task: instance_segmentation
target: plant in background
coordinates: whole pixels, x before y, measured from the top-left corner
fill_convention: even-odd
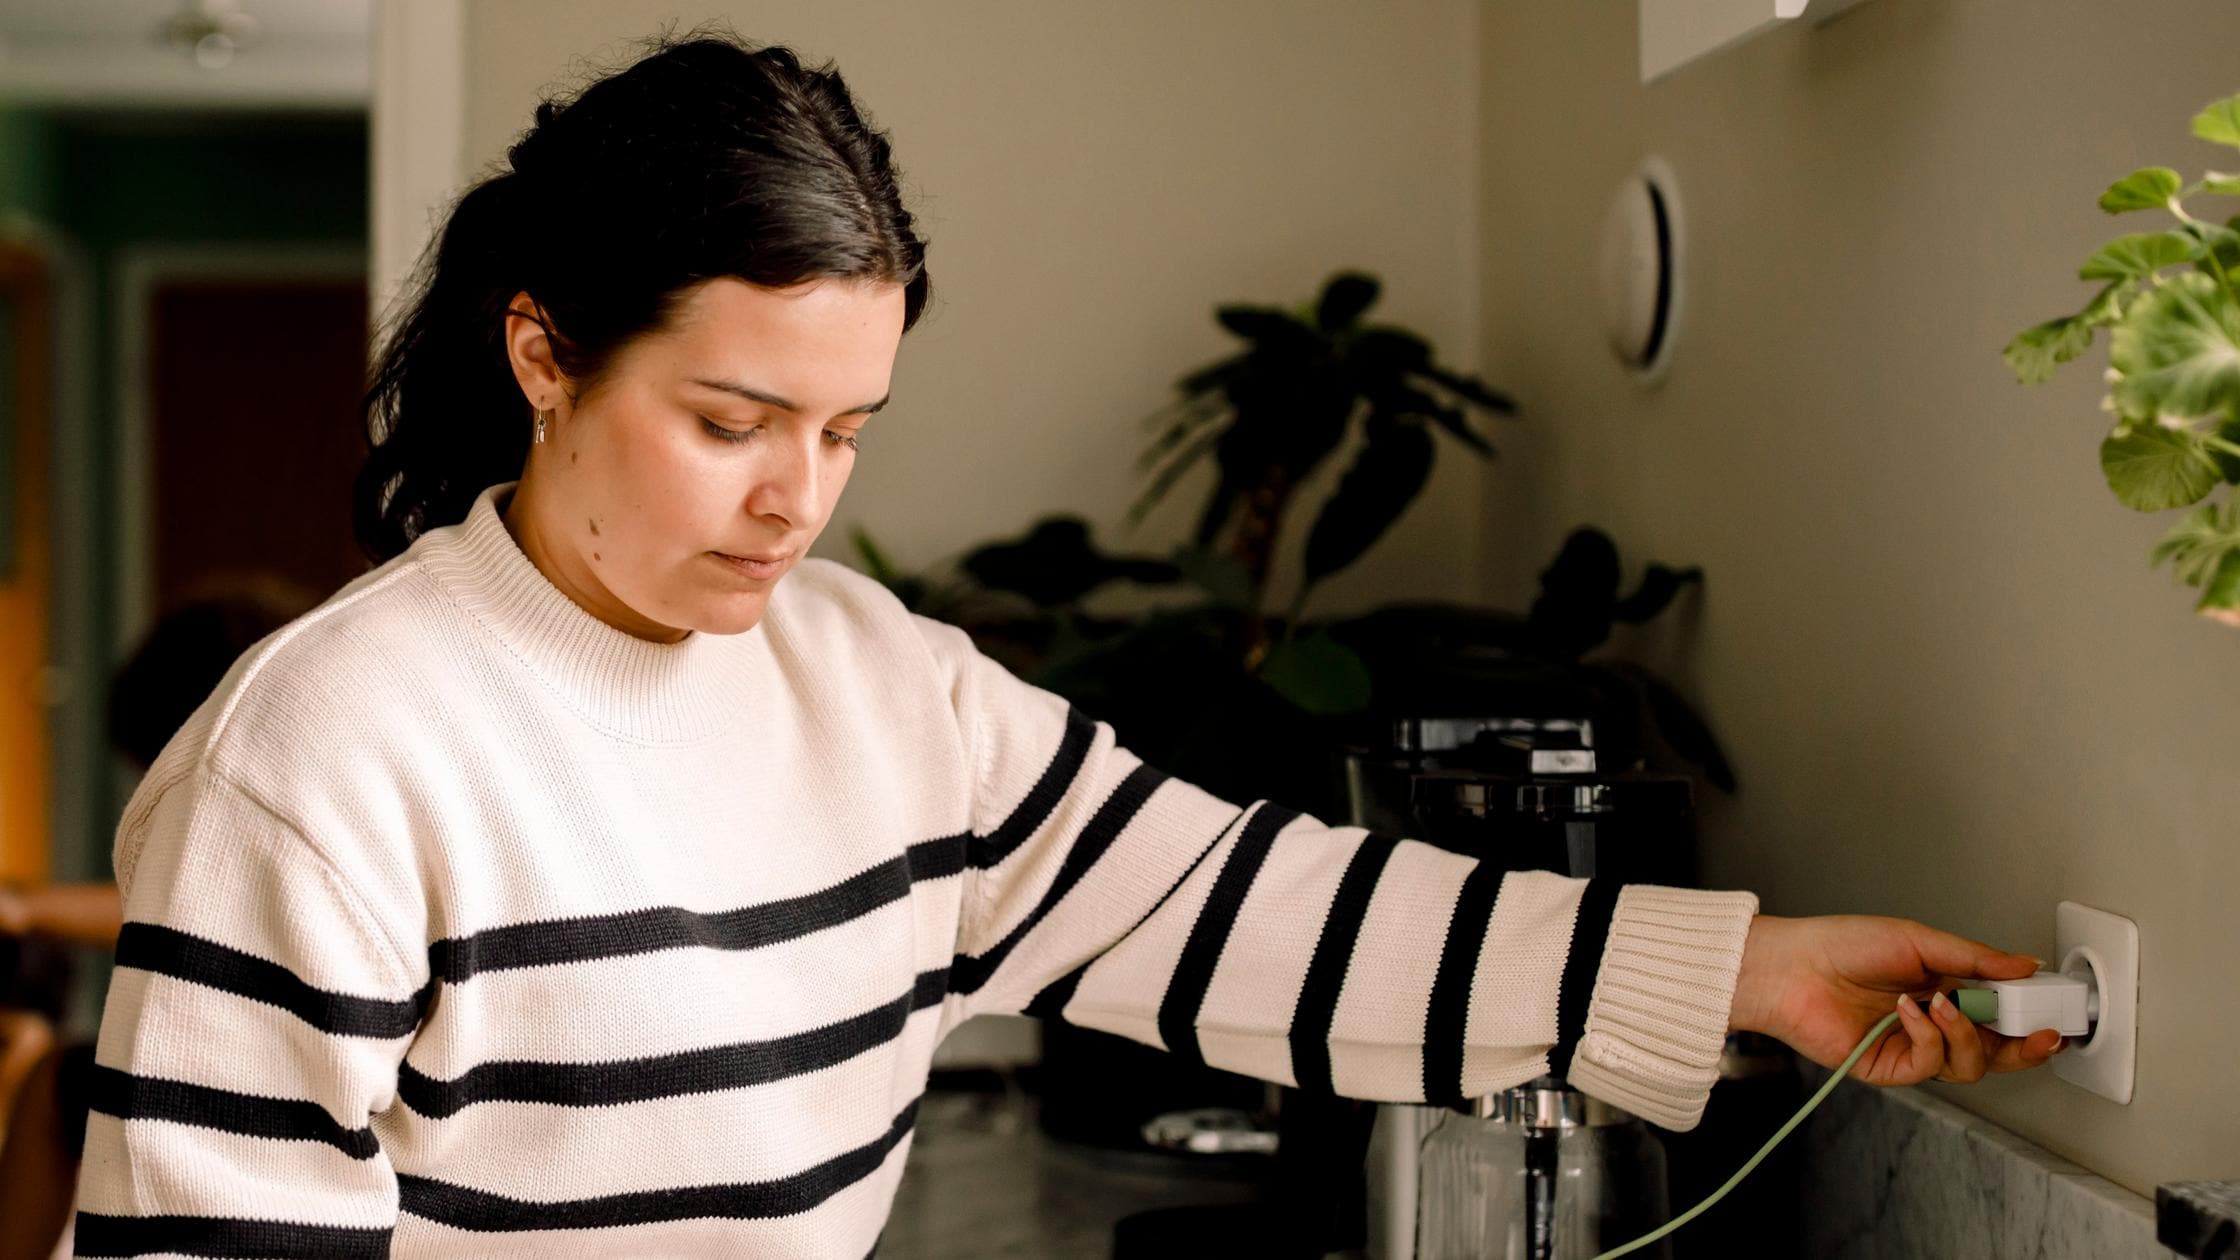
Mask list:
[[[1314,585],[1356,561],[1404,512],[1427,483],[1436,455],[1431,429],[1441,429],[1484,458],[1495,448],[1469,425],[1466,407],[1513,416],[1514,402],[1475,378],[1440,366],[1427,340],[1400,326],[1361,322],[1381,291],[1376,277],[1347,270],[1327,280],[1318,299],[1292,311],[1236,303],[1216,308],[1217,322],[1247,342],[1244,350],[1187,374],[1176,384],[1183,397],[1151,418],[1159,432],[1140,460],[1149,482],[1129,512],[1130,524],[1140,521],[1185,471],[1209,456],[1218,467],[1217,481],[1196,523],[1196,545],[1220,548],[1238,567],[1254,610],[1265,591],[1280,529],[1299,485],[1340,446],[1358,422],[1363,439],[1350,467],[1317,516],[1305,544],[1301,587],[1285,621],[1294,624]]]
[[[1157,435],[1141,462],[1146,484],[1129,515],[1136,522],[1189,468],[1210,457],[1219,468],[1193,537],[1166,558],[1106,554],[1083,519],[1048,515],[1019,537],[980,545],[930,575],[900,573],[864,531],[854,532],[860,565],[920,613],[961,626],[990,657],[1113,724],[1136,753],[1221,795],[1274,798],[1335,815],[1347,808],[1328,760],[1334,746],[1376,730],[1394,714],[1442,711],[1455,703],[1590,708],[1614,753],[1666,753],[1728,790],[1734,778],[1708,730],[1672,687],[1636,665],[1589,655],[1617,625],[1653,618],[1701,573],[1651,564],[1636,591],[1621,593],[1616,547],[1597,530],[1579,529],[1541,576],[1542,592],[1528,615],[1438,602],[1401,603],[1347,618],[1305,621],[1303,602],[1318,583],[1356,561],[1421,492],[1436,454],[1434,427],[1488,457],[1494,448],[1468,425],[1466,406],[1513,415],[1514,404],[1480,381],[1437,365],[1429,344],[1406,329],[1360,322],[1379,292],[1373,276],[1341,271],[1299,311],[1237,305],[1218,307],[1217,319],[1247,342],[1245,350],[1180,378],[1180,399],[1150,418]],[[1274,617],[1263,607],[1277,533],[1302,481],[1359,425],[1359,454],[1321,508],[1307,539],[1299,598]],[[1199,598],[1130,617],[1093,614],[1086,600],[1112,584],[1191,587]]]
[[[2097,328],[2110,328],[2109,392],[2101,406],[2116,418],[2099,451],[2104,476],[2119,501],[2141,512],[2194,508],[2154,547],[2151,562],[2172,561],[2180,580],[2199,589],[2198,611],[2240,626],[2240,499],[2230,487],[2240,484],[2240,297],[2233,274],[2240,266],[2240,215],[2220,223],[2196,217],[2184,203],[2190,196],[2240,197],[2240,175],[2211,171],[2189,186],[2171,167],[2146,167],[2118,180],[2100,197],[2099,206],[2113,214],[2164,209],[2177,220],[2174,228],[2121,235],[2084,262],[2079,278],[2104,282],[2082,311],[2028,328],[2008,343],[2003,356],[2023,383],[2039,383],[2090,347]],[[2214,103],[2192,119],[2194,136],[2240,149],[2240,95]]]

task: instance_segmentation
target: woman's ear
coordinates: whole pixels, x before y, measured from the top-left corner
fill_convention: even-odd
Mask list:
[[[505,345],[515,377],[533,410],[556,410],[570,397],[565,376],[560,370],[553,355],[547,315],[525,290],[515,294],[509,305],[506,318]]]

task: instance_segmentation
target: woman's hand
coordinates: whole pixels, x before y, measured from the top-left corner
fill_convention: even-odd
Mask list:
[[[1958,980],[2022,978],[2038,970],[2036,959],[2003,951],[1905,919],[1848,915],[1793,918],[1758,915],[1748,932],[1729,1027],[1772,1035],[1823,1067],[1839,1065],[1877,1021],[1897,1006],[1901,1022],[1863,1055],[1851,1074],[1875,1086],[1906,1085],[1929,1079],[1973,1083],[1986,1074],[2041,1066],[2060,1048],[2061,1036],[2049,1029],[2014,1039],[1973,1023],[1941,994]],[[1940,995],[1925,1009],[1910,995]]]

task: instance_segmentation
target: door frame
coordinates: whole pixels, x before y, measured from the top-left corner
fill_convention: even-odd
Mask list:
[[[115,454],[111,487],[117,522],[112,613],[107,660],[113,670],[153,624],[153,550],[150,530],[154,512],[152,357],[150,303],[158,286],[175,281],[367,280],[368,249],[357,241],[264,243],[162,244],[128,247],[115,254],[109,348],[118,373],[117,395],[106,435]]]

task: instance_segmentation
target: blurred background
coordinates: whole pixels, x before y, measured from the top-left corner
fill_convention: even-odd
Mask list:
[[[660,31],[708,19],[835,63],[894,146],[929,245],[935,301],[900,353],[889,407],[818,552],[878,572],[937,612],[960,572],[1000,589],[984,550],[1060,513],[1085,525],[1099,554],[1177,561],[1186,580],[1094,582],[1004,606],[1022,672],[1065,656],[1066,638],[1236,586],[1236,543],[1202,528],[1224,468],[1199,458],[1133,518],[1155,467],[1137,464],[1189,373],[1239,350],[1223,305],[1308,313],[1341,273],[1375,277],[1372,320],[1408,330],[1489,403],[1430,418],[1435,454],[1334,568],[1315,573],[1308,536],[1370,439],[1355,425],[1288,483],[1261,569],[1242,574],[1253,615],[1311,610],[1331,634],[1262,679],[1303,714],[1389,728],[1395,647],[1361,628],[1373,612],[1431,604],[1446,648],[1472,624],[1566,685],[1628,677],[1643,766],[1696,777],[1694,879],[1759,891],[1770,913],[1897,913],[2045,956],[2057,900],[2090,901],[2142,925],[2142,989],[2168,1003],[2141,1021],[2137,1098],[2119,1107],[2040,1073],[1932,1093],[2140,1204],[2166,1181],[2240,1174],[2239,992],[2226,973],[2240,949],[2240,641],[2145,555],[2169,524],[2124,510],[2101,478],[2100,355],[2027,389],[1999,355],[2016,331],[2087,301],[2074,267],[2117,231],[2093,198],[2135,166],[2233,164],[2185,129],[2204,104],[2240,90],[2240,12],[2225,0],[1868,0],[1802,20],[1752,12],[1649,74],[1649,30],[1677,4],[1509,0],[1143,0],[1139,3],[437,0],[0,0],[0,882],[99,880],[136,767],[107,737],[108,682],[164,614],[229,583],[279,581],[315,600],[363,570],[347,521],[367,341],[452,196],[498,160],[537,102]],[[941,1062],[1016,1089],[1044,1043],[1027,1021],[967,1028]],[[1345,813],[1334,761],[1223,782]],[[1106,1162],[1081,1194],[1136,1206],[1169,1200],[1160,1172]],[[1580,564],[1601,576],[1589,630],[1549,647],[1559,589]],[[103,973],[88,958],[65,1022],[90,1035]],[[1657,186],[1646,238],[1628,229],[1645,170]],[[1582,559],[1565,547],[1586,526],[1610,548]],[[1640,274],[1662,304],[1632,324]]]

